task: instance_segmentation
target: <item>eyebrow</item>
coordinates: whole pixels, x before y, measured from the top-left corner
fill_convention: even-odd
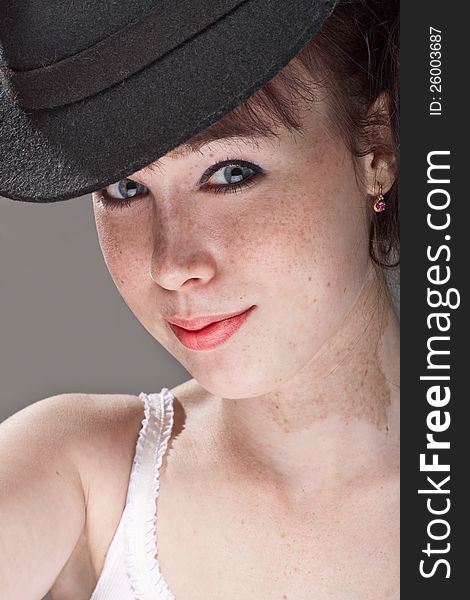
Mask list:
[[[248,141],[254,141],[259,139],[268,137],[266,133],[257,131],[252,129],[250,130],[243,125],[236,129],[232,126],[229,131],[224,124],[216,122],[216,123],[196,134],[191,138],[173,151],[176,156],[180,150],[183,156],[192,151],[197,151],[206,145],[212,142],[234,138],[242,139]]]
[[[229,126],[222,120],[216,122],[210,126],[193,136],[188,140],[167,153],[160,158],[168,158],[172,160],[179,158],[183,158],[199,151],[204,147],[212,143],[225,140],[236,139],[243,142],[254,143],[261,139],[266,139],[270,136],[268,132],[262,132],[248,127],[241,122],[238,127],[231,124]],[[142,174],[158,169],[160,159],[157,160],[140,170]]]

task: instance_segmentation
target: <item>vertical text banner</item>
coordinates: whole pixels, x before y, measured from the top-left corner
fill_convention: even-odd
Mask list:
[[[469,293],[470,192],[468,186],[470,143],[468,79],[470,29],[461,3],[429,1],[424,3],[406,2],[401,3],[401,258],[401,369],[402,427],[401,462],[401,600],[460,598],[470,576],[467,554],[469,534],[468,515],[470,502],[466,491],[470,477],[470,439],[469,394],[465,381],[470,369],[470,355],[468,348],[470,313],[468,301]]]

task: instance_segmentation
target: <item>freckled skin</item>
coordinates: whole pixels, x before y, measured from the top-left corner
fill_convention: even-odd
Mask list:
[[[261,165],[269,174],[241,194],[214,195],[195,192],[190,185],[210,162],[195,158],[189,164],[169,164],[165,173],[169,181],[165,186],[160,178],[144,182],[154,194],[154,202],[147,200],[121,214],[107,214],[95,204],[97,223],[106,262],[125,300],[142,323],[210,392],[223,397],[248,397],[269,392],[274,374],[285,373],[284,381],[307,357],[304,349],[308,342],[310,354],[319,348],[343,316],[357,293],[369,261],[361,225],[363,194],[351,185],[353,166],[345,148],[318,124],[309,153],[304,141],[295,144],[288,138],[263,150],[232,151],[234,158],[241,157]],[[206,314],[239,310],[252,304],[260,307],[242,334],[211,354],[192,352],[181,346],[164,323],[161,313]],[[264,369],[248,375],[250,365],[260,354],[266,359]],[[282,352],[291,339],[296,341],[296,349]],[[220,374],[224,367],[230,374],[229,382]],[[359,249],[352,258],[349,252],[354,246]],[[272,352],[273,341],[279,348]],[[245,300],[237,301],[241,292]],[[338,293],[346,287],[347,294]]]
[[[368,487],[396,476],[398,464],[398,404],[399,348],[398,325],[381,273],[371,264],[368,248],[369,210],[379,181],[385,193],[394,181],[388,166],[368,155],[357,160],[365,185],[359,185],[351,155],[340,138],[332,134],[325,105],[320,104],[304,117],[308,132],[303,136],[282,131],[279,140],[265,140],[255,146],[245,141],[222,141],[190,157],[162,158],[160,171],[128,175],[148,188],[150,194],[122,210],[106,210],[94,199],[97,230],[106,263],[122,297],[142,324],[195,378],[191,386],[180,386],[173,392],[182,402],[194,392],[205,397],[203,426],[188,415],[184,440],[172,447],[173,474],[165,481],[171,502],[160,496],[160,539],[174,539],[174,523],[184,514],[200,523],[186,542],[194,557],[200,532],[218,548],[223,547],[222,533],[230,522],[235,540],[257,530],[268,519],[291,562],[287,571],[294,579],[321,572],[323,578],[316,577],[318,597],[345,597],[333,595],[336,563],[347,569],[355,542],[367,548],[361,534],[378,544],[385,538],[390,547],[369,573],[382,573],[395,585],[396,572],[388,566],[395,563],[397,518],[378,519],[357,531],[353,528],[385,501],[386,493]],[[242,328],[223,345],[209,351],[191,351],[178,341],[164,319],[172,315],[187,317],[236,311],[257,305]],[[218,194],[198,190],[197,181],[208,167],[228,157],[253,162],[266,173],[239,193]],[[168,550],[165,566],[171,589],[184,598],[184,576],[170,575],[187,571],[190,590],[189,564],[173,563]],[[377,592],[373,581],[364,593],[363,566],[349,575],[356,588],[347,598],[367,600]],[[360,508],[351,528],[340,500],[354,493]],[[306,564],[300,576],[294,569],[300,539]],[[197,457],[197,467],[189,471],[187,455],[181,448],[190,448]],[[287,594],[277,588],[277,597],[300,597],[292,586]],[[387,498],[399,494],[396,483],[388,485]],[[252,557],[246,552],[247,564],[255,564],[262,551]],[[213,572],[223,571],[223,551]],[[369,551],[379,558],[380,552],[371,540]],[[346,534],[338,537],[337,515]],[[344,552],[346,564],[331,559]],[[199,499],[192,513],[190,497]],[[319,539],[328,552],[318,553]],[[200,565],[208,558],[202,551]]]
[[[147,186],[151,195],[122,210],[105,210],[95,201],[94,206],[97,228],[106,264],[125,301],[146,329],[187,369],[207,392],[220,399],[257,399],[258,405],[280,398],[289,413],[293,405],[284,400],[294,386],[314,419],[338,411],[343,415],[364,415],[379,426],[389,392],[376,358],[380,316],[390,311],[388,300],[375,307],[383,282],[373,271],[368,253],[368,218],[364,205],[375,191],[373,183],[380,179],[386,191],[394,180],[384,164],[379,174],[373,169],[370,155],[360,159],[359,168],[365,176],[366,188],[359,187],[352,158],[339,136],[331,134],[326,105],[320,104],[305,116],[306,134],[302,136],[282,131],[280,138],[260,142],[256,146],[240,141],[222,141],[191,157],[160,159],[160,170],[144,176],[137,172],[129,177]],[[240,331],[223,346],[204,352],[191,351],[179,343],[164,318],[173,314],[188,316],[235,311],[258,305]],[[226,156],[251,161],[266,171],[253,186],[235,194],[216,194],[199,190],[196,183],[206,168]],[[330,376],[325,389],[318,381],[340,361],[348,361],[348,381]],[[285,431],[294,428],[291,415],[286,423],[281,412],[275,411],[271,416]],[[351,350],[367,326],[366,345],[376,344],[359,352]],[[304,409],[299,407],[299,424],[305,424]],[[303,382],[302,369],[310,371],[311,377]],[[366,292],[373,295],[369,302],[360,296]],[[335,393],[341,395],[341,402],[331,402]],[[374,395],[373,407],[363,408]],[[347,325],[354,320],[356,329]]]

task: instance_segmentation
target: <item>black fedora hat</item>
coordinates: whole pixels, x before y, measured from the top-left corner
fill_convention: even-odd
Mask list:
[[[269,81],[305,46],[334,8],[337,0],[130,0],[110,3],[99,0],[64,4],[62,0],[2,0],[0,7],[0,195],[15,200],[31,202],[54,202],[80,196],[111,184],[148,165],[224,116]]]

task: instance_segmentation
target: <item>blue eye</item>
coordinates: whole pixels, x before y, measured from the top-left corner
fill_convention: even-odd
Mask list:
[[[146,190],[146,187],[130,179],[123,179],[116,183],[111,185],[110,187],[116,186],[117,192],[123,196],[122,200],[127,200],[128,198],[138,196],[139,192],[139,189],[142,194],[142,189]],[[112,194],[109,195],[113,196]]]
[[[106,208],[112,209],[110,210],[127,208],[128,207],[137,200],[146,195],[149,189],[145,186],[128,178],[124,178],[97,192],[97,196],[98,202]]]
[[[255,172],[254,165],[252,165],[243,161],[239,162],[225,161],[223,163],[219,163],[209,168],[204,174],[200,182],[203,183],[215,179],[217,184],[226,185],[232,185],[246,180]],[[213,187],[211,185],[207,187]]]
[[[202,177],[199,183],[204,184],[204,188],[215,193],[221,192],[226,193],[231,193],[241,191],[240,188],[252,185],[257,176],[263,174],[263,170],[259,167],[247,161],[238,160],[236,161],[228,159],[208,168]],[[209,183],[212,180],[216,180],[216,185]]]
[[[265,172],[259,167],[246,161],[227,159],[208,168],[202,176],[199,182],[201,189],[216,193],[231,193],[241,191],[241,187],[247,187],[253,184],[255,179]],[[148,193],[147,187],[128,178],[124,178],[97,192],[99,202],[104,206],[113,210],[126,208],[137,201]],[[215,184],[209,182],[215,179]]]

